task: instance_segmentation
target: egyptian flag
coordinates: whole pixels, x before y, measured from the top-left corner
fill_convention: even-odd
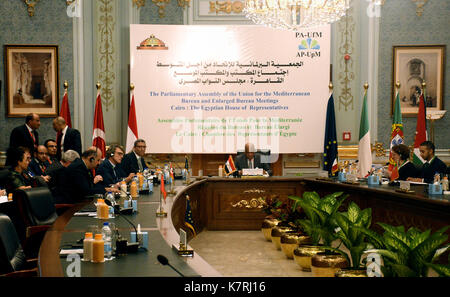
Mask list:
[[[234,173],[236,170],[236,168],[233,159],[231,155],[229,155],[229,157],[225,164],[225,171],[227,176]]]
[[[93,146],[97,147],[98,148],[102,151],[102,157],[103,159],[106,155],[106,149],[105,132],[103,119],[102,106],[101,100],[100,91],[99,91],[97,96],[94,115],[93,136]]]
[[[170,163],[170,167],[169,171],[171,180],[172,180],[172,185],[174,182],[174,172],[171,161]]]
[[[390,180],[392,181],[396,180],[399,176],[398,168],[398,164],[393,160],[392,155],[392,147],[396,145],[404,143],[404,137],[402,119],[400,102],[399,93],[398,89],[395,101],[394,110],[394,115],[392,127],[391,132],[390,150],[389,163],[388,170],[392,172]]]
[[[419,108],[417,118],[416,130],[414,146],[413,163],[415,166],[420,167],[423,165],[424,161],[420,154],[419,148],[421,143],[427,140],[426,116],[426,104],[425,89],[423,89],[421,95],[419,99]]]
[[[134,96],[134,90],[133,92],[129,111],[128,126],[127,132],[126,149],[127,152],[131,151],[134,145],[134,143],[138,138],[138,132],[136,114]]]
[[[186,204],[185,221],[185,225],[192,231],[194,236],[196,236],[196,232],[194,226],[194,222],[192,216],[191,206],[190,203],[190,199],[188,195],[186,195]]]
[[[64,94],[64,95],[61,107],[60,113],[59,115],[64,118],[67,124],[71,129],[72,127],[72,125],[70,111],[68,99],[67,89]]]
[[[328,101],[326,121],[326,125],[324,143],[324,162],[323,169],[328,171],[329,176],[334,176],[338,170],[338,149],[336,127],[334,101],[332,93],[331,93]]]
[[[166,202],[167,192],[166,193],[165,188],[164,175],[162,172],[161,175],[160,190],[163,196],[164,200],[164,202]]]

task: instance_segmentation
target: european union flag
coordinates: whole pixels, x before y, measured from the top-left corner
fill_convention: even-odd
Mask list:
[[[328,101],[327,109],[326,122],[325,134],[324,143],[324,162],[323,169],[329,172],[329,176],[334,176],[338,170],[338,165],[337,161],[338,157],[338,149],[336,127],[334,101],[332,92]]]
[[[189,169],[189,165],[187,156],[185,156],[185,169],[188,170]]]
[[[194,222],[192,217],[192,213],[191,209],[190,200],[189,196],[186,196],[186,204],[185,221],[185,225],[192,231],[194,236],[196,236],[196,232],[194,226]]]

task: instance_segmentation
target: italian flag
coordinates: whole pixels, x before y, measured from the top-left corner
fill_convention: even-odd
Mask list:
[[[363,178],[368,176],[371,169],[372,164],[372,160],[370,136],[370,128],[368,115],[367,96],[367,88],[364,95],[361,117],[359,135],[358,158],[358,177]]]
[[[420,155],[419,147],[421,143],[427,140],[426,119],[426,113],[425,94],[424,96],[425,90],[423,89],[422,93],[419,99],[419,108],[417,118],[414,147],[413,161],[414,165],[421,167],[423,165],[424,161]]]
[[[399,94],[399,90],[397,88],[397,93],[395,101],[394,110],[394,115],[391,133],[390,150],[393,146],[404,143],[404,137],[402,120]],[[391,179],[392,181],[395,180],[399,177],[398,168],[398,164],[393,160],[392,155],[392,151],[390,151],[389,162],[388,170],[392,172]]]

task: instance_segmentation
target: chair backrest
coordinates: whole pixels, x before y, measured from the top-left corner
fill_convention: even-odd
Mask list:
[[[20,270],[22,269],[26,262],[26,257],[21,245],[15,228],[12,222],[8,216],[0,213],[0,274],[4,274]]]
[[[54,223],[58,216],[56,210],[53,197],[50,191],[47,187],[38,187],[29,189],[16,190],[13,195],[13,199],[17,206],[26,226],[35,226],[50,225]]]
[[[9,174],[9,170],[7,168],[3,168],[1,169],[0,170],[0,188],[5,188],[6,186],[7,181]]]

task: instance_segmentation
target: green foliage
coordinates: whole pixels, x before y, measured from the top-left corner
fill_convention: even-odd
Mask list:
[[[296,220],[296,224],[301,226],[304,231],[312,238],[312,243],[317,245],[321,239],[325,246],[330,246],[332,241],[336,239],[336,236],[334,231],[335,225],[332,218],[348,195],[343,196],[343,192],[339,192],[327,195],[322,198],[315,192],[304,192],[303,197],[289,196],[294,202],[292,209],[296,210],[300,207],[306,215],[306,218]]]
[[[350,202],[347,212],[336,212],[333,216],[334,223],[338,226],[336,234],[337,238],[341,240],[345,247],[349,250],[351,258],[351,266],[354,268],[359,268],[362,256],[367,246],[366,238],[366,234],[362,232],[359,228],[369,229],[371,224],[371,208],[361,210],[355,202]]]
[[[422,232],[416,228],[411,227],[406,233],[403,226],[396,227],[383,223],[378,223],[384,230],[383,236],[381,236],[365,227],[358,228],[360,232],[364,233],[376,249],[369,251],[380,254],[383,258],[384,262],[384,268],[383,273],[387,276],[414,277],[426,276],[429,268],[433,268],[440,276],[450,276],[450,271],[449,266],[432,263],[442,254],[450,248],[450,245],[442,246],[447,241],[448,237],[445,233],[450,226],[445,227],[433,233],[429,230]]]

